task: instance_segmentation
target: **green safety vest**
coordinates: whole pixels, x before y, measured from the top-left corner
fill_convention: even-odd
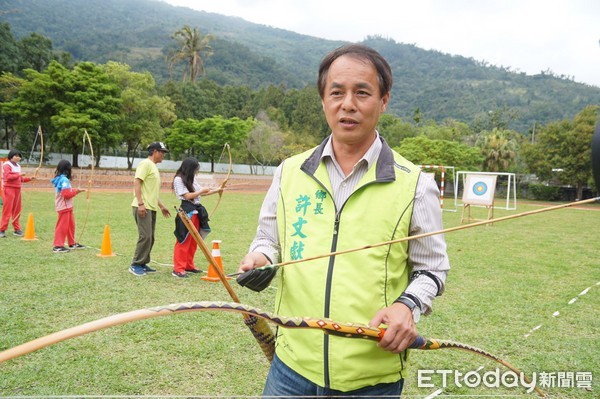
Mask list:
[[[283,164],[277,218],[282,261],[312,257],[319,254],[355,248],[374,243],[400,238],[408,235],[416,186],[421,170],[395,152],[383,140],[383,146],[377,164],[371,166],[346,202],[337,210],[332,197],[332,190],[324,162],[320,160],[324,144],[310,151],[287,159]],[[276,313],[291,316],[323,317],[337,321],[367,324],[376,312],[392,304],[407,287],[410,271],[407,265],[408,243],[401,243],[285,266],[278,274]],[[341,391],[349,391],[376,384],[397,382],[401,377],[406,354],[394,354],[378,348],[375,341],[334,336],[312,330],[278,329],[276,355],[287,365],[300,374],[318,385]]]

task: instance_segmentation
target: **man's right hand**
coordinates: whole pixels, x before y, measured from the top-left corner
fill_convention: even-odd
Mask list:
[[[265,266],[270,263],[268,258],[263,254],[259,252],[250,252],[241,261],[238,269],[238,273],[242,273],[253,269],[259,267]]]

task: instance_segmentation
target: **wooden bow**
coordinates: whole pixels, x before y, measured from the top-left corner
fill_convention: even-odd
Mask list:
[[[44,151],[44,142],[43,133],[41,125],[39,125],[38,130],[36,136],[36,140],[38,135],[39,135],[40,139],[40,159],[37,168],[35,169],[33,177],[36,178],[39,171],[43,163]],[[34,147],[35,145],[35,139],[34,141]],[[33,152],[33,147],[32,150]]]
[[[44,144],[43,133],[41,125],[39,125],[34,140],[30,154],[28,162],[32,158],[33,154],[37,141],[38,137],[40,137],[40,159],[32,177],[33,179],[37,178],[38,173],[43,163],[44,151]],[[18,213],[12,218],[15,220],[19,220],[20,216],[22,213],[23,209],[26,209],[30,200],[31,192],[28,192],[27,196],[22,207],[20,208]]]
[[[196,311],[224,311],[241,313],[246,317],[252,317],[271,322],[280,327],[286,328],[317,329],[325,333],[348,338],[360,338],[378,341],[384,336],[386,328],[375,328],[364,324],[339,322],[324,318],[294,317],[281,316],[253,307],[239,303],[202,301],[194,302],[179,303],[136,310],[107,317],[54,333],[17,346],[0,353],[0,363],[35,351],[60,342],[86,334],[122,324],[156,317]],[[474,353],[485,357],[503,365],[518,375],[524,374],[511,364],[500,358],[488,352],[473,346],[457,342],[418,336],[409,348],[423,350],[450,349],[457,349]],[[533,387],[541,397],[545,397],[545,393],[537,387]],[[532,382],[525,377],[527,382]]]
[[[85,153],[86,142],[89,147],[90,151],[90,174],[88,178],[87,184],[86,199],[86,214],[77,242],[80,242],[86,229],[87,223],[89,219],[90,209],[91,208],[90,203],[91,190],[95,167],[94,165],[95,161],[92,142],[89,134],[86,129],[84,129],[82,149],[82,157]],[[81,176],[79,183],[81,188]]]
[[[217,274],[220,280],[235,303],[240,303],[239,298],[229,283],[227,278],[224,273],[218,265],[214,257],[194,225],[185,212],[181,209],[176,209],[177,215],[186,227],[189,233],[203,253],[206,259]],[[248,327],[268,360],[271,362],[275,352],[275,336],[265,321],[244,313],[244,322]]]
[[[212,210],[209,214],[209,219],[213,216],[219,205],[222,199],[223,191],[230,177],[232,171],[232,167],[233,165],[231,151],[229,143],[225,143],[223,150],[223,152],[227,149],[229,160],[229,165],[227,174],[225,178],[222,182],[219,187],[220,191],[219,192],[219,197],[217,201],[217,202]]]

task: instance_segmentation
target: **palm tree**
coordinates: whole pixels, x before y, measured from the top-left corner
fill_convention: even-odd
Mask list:
[[[203,77],[205,77],[204,59],[212,55],[212,49],[208,43],[215,38],[211,35],[201,35],[199,29],[185,25],[182,29],[174,33],[172,37],[178,44],[178,49],[168,55],[169,72],[174,65],[183,61],[187,63],[187,67],[183,75],[183,82],[189,76],[191,82],[196,82],[198,74],[201,71]]]
[[[492,172],[508,171],[510,166],[516,157],[519,146],[510,131],[497,129],[495,127],[492,132],[482,135],[478,143],[484,157],[484,170]]]

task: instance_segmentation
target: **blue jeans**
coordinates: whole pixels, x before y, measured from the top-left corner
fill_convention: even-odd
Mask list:
[[[265,397],[276,396],[280,398],[285,397],[295,397],[299,396],[306,397],[324,398],[340,396],[362,398],[371,398],[376,399],[389,398],[399,398],[403,387],[403,378],[395,383],[383,383],[372,386],[369,386],[356,390],[345,392],[322,387],[315,384],[294,371],[287,366],[276,356],[274,356],[262,395]]]

